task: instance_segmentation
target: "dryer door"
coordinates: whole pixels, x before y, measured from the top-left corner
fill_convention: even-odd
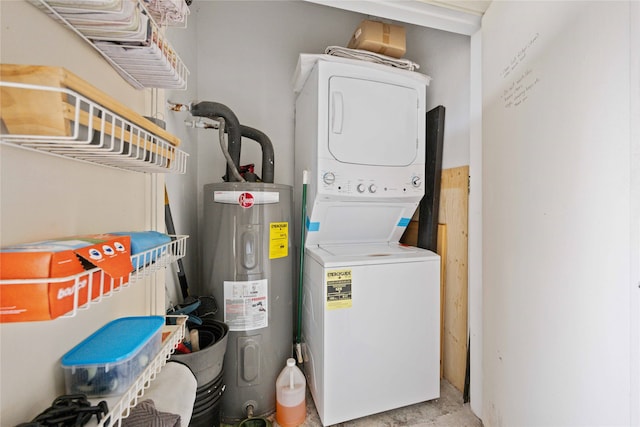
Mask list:
[[[419,97],[415,88],[382,82],[341,76],[332,76],[329,81],[329,111],[328,130],[329,140],[328,145],[331,155],[339,162],[365,165],[384,166],[408,166],[415,160],[418,154]]]

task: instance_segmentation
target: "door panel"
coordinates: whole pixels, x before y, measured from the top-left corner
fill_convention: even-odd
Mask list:
[[[346,163],[370,165],[403,166],[411,164],[417,155],[418,143],[418,94],[414,89],[392,84],[339,76],[332,76],[329,82],[330,94],[329,107],[329,150],[336,160]]]

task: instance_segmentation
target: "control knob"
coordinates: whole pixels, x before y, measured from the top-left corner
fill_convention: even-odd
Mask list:
[[[375,184],[371,184],[370,186],[369,184],[369,192],[371,193],[375,193],[377,190],[377,188]]]
[[[356,188],[359,193],[364,193],[365,189],[365,185],[361,183],[362,184],[358,184]]]
[[[419,176],[413,176],[411,179],[411,184],[412,186],[417,188],[421,186],[422,182],[422,178]]]
[[[323,176],[323,182],[328,185],[332,185],[335,181],[335,174],[331,172],[325,172]]]

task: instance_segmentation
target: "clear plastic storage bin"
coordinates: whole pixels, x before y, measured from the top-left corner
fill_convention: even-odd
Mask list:
[[[128,317],[117,319],[107,324],[95,332],[63,356],[62,364],[65,374],[66,394],[72,394],[83,393],[90,397],[100,397],[116,395],[124,393],[141,373],[159,351],[162,343],[162,328],[165,322],[164,317],[160,316],[143,316],[139,317]]]

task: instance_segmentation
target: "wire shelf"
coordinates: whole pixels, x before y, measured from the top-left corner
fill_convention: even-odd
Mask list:
[[[73,309],[60,317],[74,317],[81,310],[86,310],[91,306],[99,303],[103,300],[168,266],[179,259],[183,258],[186,253],[186,242],[188,235],[173,235],[172,241],[137,254],[131,256],[131,260],[135,270],[130,273],[127,279],[114,279],[105,274],[100,268],[94,268],[71,276],[55,278],[38,278],[6,279],[0,280],[0,285],[21,285],[28,286],[70,282],[67,288],[73,291]],[[87,296],[98,295],[92,299]]]
[[[144,395],[145,391],[150,387],[151,383],[167,362],[177,346],[182,341],[186,334],[186,322],[187,316],[182,315],[172,316],[166,316],[166,318],[175,318],[175,325],[164,325],[162,332],[170,334],[163,340],[162,348],[153,360],[152,360],[142,373],[123,394],[116,397],[102,399],[98,398],[94,399],[96,403],[102,400],[106,400],[110,412],[94,425],[100,427],[105,426],[114,427],[118,427],[122,425],[122,419],[128,417],[132,409]],[[92,421],[89,425],[93,425]]]
[[[28,97],[44,102],[30,102],[29,122],[25,122],[25,113],[19,116],[20,123],[14,128],[9,116],[9,109],[4,109],[2,116],[5,126],[0,133],[0,142],[51,154],[133,171],[153,173],[185,173],[188,154],[167,141],[130,120],[123,118],[73,90],[63,87],[54,87],[14,82],[1,81],[0,86],[3,90],[3,95],[11,91],[11,97],[19,102]],[[50,98],[53,93],[56,104],[51,108]],[[46,127],[43,123],[61,123],[57,128],[53,125]],[[23,133],[27,130],[32,133]],[[38,107],[44,110],[38,111]]]
[[[58,22],[68,27],[101,54],[127,82],[137,89],[150,88],[186,90],[189,70],[165,36],[161,28],[148,10],[142,0],[128,1],[135,4],[134,15],[138,24],[132,29],[121,29],[115,23],[98,18],[99,26],[95,22],[84,26],[80,22],[74,21],[80,14],[68,7],[75,5],[70,1],[57,2],[50,0],[28,0],[33,4]]]

